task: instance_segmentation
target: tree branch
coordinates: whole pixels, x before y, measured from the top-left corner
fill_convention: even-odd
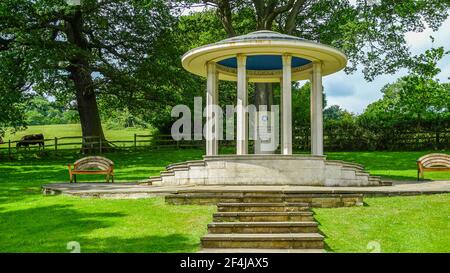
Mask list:
[[[212,1],[204,0],[203,1],[206,5],[208,2],[213,3],[217,6],[217,13],[222,24],[229,37],[237,36],[234,28],[232,24],[232,10],[231,5],[229,0],[216,0]]]
[[[304,8],[307,1],[308,0],[297,0],[293,6],[291,11],[288,16],[285,25],[285,33],[290,34],[292,34],[296,27],[296,19],[302,8]]]

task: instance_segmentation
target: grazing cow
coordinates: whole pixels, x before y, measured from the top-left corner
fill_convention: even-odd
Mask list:
[[[19,149],[21,147],[29,148],[30,145],[39,145],[39,150],[41,147],[44,148],[44,135],[42,134],[34,134],[32,135],[26,135],[22,137],[20,141],[16,144],[17,149]]]

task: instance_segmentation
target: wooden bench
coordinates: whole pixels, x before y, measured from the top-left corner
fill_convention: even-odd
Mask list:
[[[68,164],[70,180],[70,183],[76,183],[76,174],[102,174],[106,175],[106,182],[109,182],[110,177],[114,184],[114,163],[110,160],[106,158],[97,156],[90,156],[77,160],[73,165],[73,169],[71,164]]]
[[[446,154],[434,153],[430,154],[428,154],[421,157],[417,160],[418,172],[417,180],[421,179],[420,178],[424,179],[424,172],[437,171],[450,171],[450,155]]]

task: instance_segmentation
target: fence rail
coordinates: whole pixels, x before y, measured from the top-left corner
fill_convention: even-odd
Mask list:
[[[197,147],[205,145],[203,140],[182,140],[178,141],[173,139],[171,135],[154,135],[134,134],[130,140],[106,140],[96,136],[66,136],[62,137],[48,138],[41,140],[10,140],[0,143],[0,153],[6,153],[10,156],[13,154],[23,151],[30,150],[38,150],[40,149],[57,151],[62,150],[78,150],[86,152],[95,151],[101,152],[112,147],[115,149],[136,149],[146,147],[158,148],[167,147]],[[37,144],[44,142],[44,146],[42,148]],[[21,147],[17,147],[17,143],[22,143]]]

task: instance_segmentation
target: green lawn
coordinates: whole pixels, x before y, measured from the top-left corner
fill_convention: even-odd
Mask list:
[[[81,128],[80,124],[62,124],[60,125],[38,125],[30,126],[25,130],[19,131],[14,134],[9,131],[6,134],[3,139],[6,141],[10,139],[11,141],[18,140],[24,135],[33,134],[38,134],[43,133],[46,139],[52,139],[56,137],[81,136]],[[135,133],[140,134],[149,134],[155,131],[152,129],[130,128],[125,128],[123,129],[105,129],[105,135],[107,139],[112,139],[117,140],[122,139],[129,140],[133,140]]]
[[[335,152],[327,153],[327,158],[347,161],[359,163],[364,165],[366,170],[368,170],[372,175],[376,175],[391,179],[400,180],[413,180],[417,179],[417,169],[416,160],[422,156],[429,153],[443,153],[450,154],[450,151],[418,151],[414,152]],[[450,180],[450,172],[438,172],[430,173],[426,172],[425,175],[425,179],[442,180]]]
[[[366,206],[360,207],[321,209],[314,209],[320,230],[326,237],[325,241],[329,250],[336,252],[371,252],[371,244],[379,244],[381,252],[450,252],[450,194],[443,194],[439,195],[400,197],[364,198]]]
[[[136,200],[111,200],[85,199],[63,196],[42,196],[39,191],[41,184],[68,181],[66,163],[71,162],[82,156],[74,153],[62,152],[57,155],[51,153],[44,156],[29,156],[13,161],[0,160],[0,252],[68,252],[65,245],[70,241],[80,242],[82,252],[192,252],[198,249],[201,235],[206,233],[206,226],[211,220],[211,215],[216,208],[209,206],[173,206],[164,204],[162,197]],[[379,241],[383,252],[412,251],[450,251],[450,245],[448,236],[450,211],[449,210],[450,194],[431,196],[383,198],[366,198],[367,207],[358,208],[319,209],[315,211],[323,232],[329,237],[326,241],[330,250],[339,252],[354,251],[367,251],[366,246],[369,241]],[[204,151],[195,149],[184,150],[152,150],[136,152],[117,152],[105,154],[116,163],[118,180],[129,181],[140,179],[156,174],[170,163],[200,158]],[[399,179],[415,179],[415,160],[425,152],[391,152],[355,153],[329,153],[329,158],[348,160],[364,164],[372,174],[380,174]],[[428,178],[450,180],[450,173],[427,174]],[[87,177],[80,177],[81,181],[85,181]],[[94,178],[101,181],[102,176]]]
[[[76,197],[58,196],[41,196],[40,191],[41,184],[67,181],[66,163],[75,161],[80,155],[66,152],[42,158],[26,158],[15,161],[0,161],[0,252],[66,252],[67,242],[76,241],[80,243],[82,252],[193,252],[198,249],[201,235],[206,232],[206,226],[212,219],[212,214],[215,208],[211,206],[178,206],[166,205],[162,198],[155,198],[135,200],[116,200],[82,199]],[[157,174],[165,166],[175,161],[180,161],[201,156],[202,150],[168,151],[158,150],[158,151],[134,153],[111,153],[106,156],[117,162],[117,179],[131,181]],[[102,180],[102,175],[93,179]],[[80,181],[85,181],[86,177],[80,177]]]

